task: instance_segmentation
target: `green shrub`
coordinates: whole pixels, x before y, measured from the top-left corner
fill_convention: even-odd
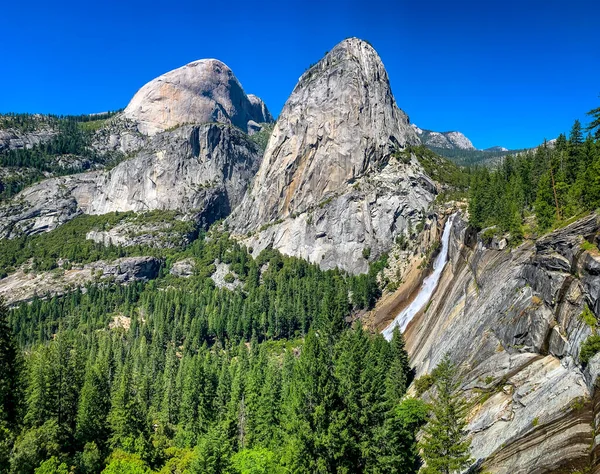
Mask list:
[[[582,250],[587,251],[598,251],[598,247],[594,244],[586,240],[585,240],[581,243],[580,247]]]
[[[364,249],[363,247],[362,255],[364,259],[369,259],[369,258],[371,254],[371,248],[369,247],[365,247]]]
[[[224,281],[227,283],[233,283],[235,280],[235,276],[230,272],[224,276]]]
[[[572,410],[577,411],[582,409],[585,408],[586,404],[587,401],[585,397],[577,397],[571,401],[570,406]]]
[[[583,311],[580,316],[580,317],[587,326],[591,328],[594,333],[597,323],[597,319],[587,305],[586,305]]]
[[[414,381],[414,385],[418,396],[422,396],[426,392],[433,386],[435,382],[435,378],[433,374],[425,374],[420,377]]]
[[[138,454],[132,454],[119,450],[115,450],[108,459],[108,464],[101,474],[150,474],[151,471]]]
[[[482,233],[481,238],[484,243],[487,244],[491,243],[492,240],[496,234],[497,230],[494,226],[491,228],[487,229]]]
[[[581,344],[580,359],[583,364],[587,364],[592,357],[597,353],[600,352],[600,335],[592,334]]]
[[[404,234],[402,234],[396,237],[396,243],[399,247],[402,250],[406,250],[408,246],[408,240]]]
[[[60,462],[57,457],[53,456],[45,461],[41,463],[39,467],[35,469],[35,474],[68,474],[69,470],[67,466],[64,462]]]

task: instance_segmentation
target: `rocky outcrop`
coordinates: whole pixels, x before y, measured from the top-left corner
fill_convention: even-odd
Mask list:
[[[102,214],[114,211],[141,211],[155,209],[177,210],[184,213],[197,212],[201,221],[207,224],[226,216],[232,208],[240,202],[250,181],[256,172],[261,158],[258,147],[241,132],[234,128],[218,124],[208,124],[199,126],[183,126],[172,132],[155,136],[150,145],[132,159],[125,161],[110,171],[101,175],[98,181],[98,192],[94,195],[87,212],[91,214]]]
[[[233,292],[238,287],[242,286],[242,283],[236,275],[230,272],[230,265],[222,262],[215,261],[215,270],[211,277],[216,287],[221,288],[225,288]]]
[[[118,259],[112,262],[105,262],[101,261],[95,262],[89,265],[91,269],[101,273],[101,278],[112,278],[118,283],[124,283],[132,281],[147,281],[157,277],[162,263],[159,258],[149,257],[127,257]]]
[[[252,107],[251,116],[255,118],[251,119],[260,123],[270,123],[275,122],[267,107],[263,100],[253,94],[248,94],[247,96],[250,103]]]
[[[253,254],[258,255],[264,248],[271,246],[286,254],[301,257],[326,269],[338,267],[353,273],[365,273],[368,269],[369,261],[388,251],[396,237],[406,233],[410,227],[415,228],[426,214],[426,210],[433,199],[436,191],[435,184],[426,177],[415,159],[407,165],[393,158],[380,172],[360,178],[339,189],[338,193],[315,204],[302,213],[264,226],[256,232],[245,238],[245,244],[253,249]]]
[[[119,113],[108,119],[105,124],[101,128],[94,132],[92,139],[92,147],[98,154],[110,154],[116,152],[128,155],[136,152],[143,148],[149,142],[148,137],[138,131],[138,125],[133,121],[126,118],[123,113]]]
[[[40,127],[30,131],[23,131],[16,128],[0,129],[0,152],[17,149],[30,149],[33,147],[47,142],[57,135],[58,131],[49,125],[41,122]]]
[[[244,133],[230,126],[218,124],[207,124],[196,126],[183,126],[173,131],[158,134],[137,154],[108,171],[85,173],[46,180],[34,185],[20,193],[7,205],[0,208],[0,237],[12,237],[20,233],[30,234],[48,231],[82,213],[101,214],[117,211],[177,210],[183,214],[192,214],[199,224],[206,225],[226,216],[241,200],[260,163],[260,149]]]
[[[410,124],[415,131],[423,144],[429,147],[436,148],[464,150],[474,150],[476,149],[471,142],[463,133],[455,131],[445,132],[437,132],[429,130],[425,130],[418,127],[414,124]]]
[[[77,288],[84,288],[86,284],[93,282],[114,281],[120,283],[125,283],[135,281],[147,281],[157,277],[162,263],[158,258],[143,256],[141,257],[128,257],[115,260],[111,262],[100,261],[69,269],[58,268],[51,271],[37,272],[22,268],[7,277],[0,280],[0,295],[6,299],[7,304],[13,305],[25,301],[29,301],[36,297],[44,298],[63,295]]]
[[[255,96],[248,97],[239,82],[229,67],[215,59],[202,59],[191,63],[162,75],[143,86],[135,95],[124,111],[124,117],[134,122],[141,133],[151,135],[185,124],[198,124],[212,122],[218,122],[233,125],[246,132],[248,121],[260,122],[271,122],[272,118],[264,103]]]
[[[196,267],[196,261],[192,258],[187,258],[182,260],[174,262],[170,270],[170,274],[179,277],[187,278],[193,275]]]
[[[21,234],[31,235],[49,231],[81,214],[88,209],[90,201],[97,191],[97,182],[101,172],[93,172],[48,179],[27,188],[16,196],[7,204],[0,207],[0,238],[11,238]]]
[[[270,244],[285,253],[304,257],[326,268],[338,266],[353,272],[366,272],[367,264],[362,251],[375,257],[390,245],[394,237],[405,230],[409,221],[416,220],[433,199],[436,189],[415,160],[404,163],[390,157],[408,144],[418,144],[418,139],[409,124],[408,118],[396,105],[385,69],[378,55],[370,45],[354,37],[340,43],[320,61],[303,74],[283,109],[272,133],[262,163],[251,190],[229,221],[238,236],[253,234],[246,242],[257,251]]]
[[[141,246],[153,248],[171,248],[182,247],[190,243],[195,236],[196,232],[191,228],[184,228],[180,230],[173,222],[159,222],[139,223],[134,220],[132,221],[127,220],[107,230],[96,229],[89,231],[86,235],[86,239],[108,246],[112,245],[124,247],[133,246]]]
[[[447,352],[460,365],[464,393],[474,403],[469,418],[469,429],[472,435],[472,453],[486,472],[519,474],[575,472],[590,465],[590,446],[594,440],[591,423],[594,417],[595,376],[582,368],[579,358],[580,345],[591,333],[591,329],[581,317],[586,304],[597,313],[600,282],[600,255],[581,249],[584,238],[594,240],[600,228],[597,215],[592,215],[540,239],[535,244],[527,242],[516,248],[502,251],[486,248],[481,241],[473,241],[465,223],[458,219],[453,228],[450,249],[450,259],[425,314],[418,315],[405,332],[407,346],[418,377],[431,371]]]

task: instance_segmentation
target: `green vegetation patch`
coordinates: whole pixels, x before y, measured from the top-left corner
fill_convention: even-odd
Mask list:
[[[102,127],[108,118],[112,116],[113,112],[103,114],[59,117],[55,116],[44,116],[24,114],[17,114],[0,116],[0,128],[10,128],[18,130],[24,133],[28,133],[45,128],[49,128],[57,133],[45,143],[36,145],[29,149],[20,149],[8,150],[0,153],[0,167],[13,168],[28,171],[20,174],[15,174],[8,178],[0,178],[0,201],[10,198],[26,187],[44,178],[48,173],[54,176],[61,176],[85,171],[94,166],[111,166],[122,159],[122,153],[109,153],[100,155],[91,148],[91,142],[94,131]],[[80,158],[80,163],[73,166],[65,166],[61,161],[62,157]]]
[[[586,340],[582,342],[580,350],[580,359],[583,364],[587,365],[592,357],[600,351],[600,335],[592,334]]]
[[[527,235],[536,236],[564,226],[600,207],[600,134],[585,136],[580,122],[576,119],[568,136],[561,134],[553,145],[545,143],[536,149],[512,156],[506,156],[495,169],[479,168],[472,170],[469,192],[469,221],[475,228],[497,226],[500,233],[509,232],[512,242],[517,242]],[[589,242],[582,242],[582,249],[598,251],[596,246]]]
[[[438,182],[449,185],[460,190],[466,190],[469,185],[469,174],[467,170],[458,166],[447,159],[440,156],[425,146],[421,145],[416,147],[408,147],[409,152],[415,154],[419,162],[424,169],[427,175]]]
[[[136,214],[132,212],[121,213],[117,212],[100,215],[81,215],[50,232],[41,234],[0,240],[0,278],[5,276],[27,261],[32,260],[33,270],[51,270],[57,267],[59,259],[67,259],[71,264],[76,263],[82,264],[102,260],[111,260],[122,257],[131,256],[150,255],[166,257],[177,250],[159,249],[136,245],[126,247],[102,244],[86,239],[86,234],[92,230],[109,230],[118,224],[129,222],[139,224],[166,223],[170,225],[170,233],[188,233],[193,231],[194,227],[193,222],[177,219],[177,213],[170,211],[151,211],[151,212]]]

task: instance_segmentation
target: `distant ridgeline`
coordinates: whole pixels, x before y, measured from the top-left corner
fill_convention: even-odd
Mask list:
[[[434,152],[451,160],[455,163],[462,166],[475,166],[479,165],[492,167],[498,165],[504,156],[514,155],[526,151],[526,149],[518,150],[474,150],[452,148],[454,149],[427,146]]]
[[[8,114],[0,115],[0,139],[5,139],[7,143],[14,143],[18,145],[3,147],[0,141],[0,201],[8,199],[32,183],[51,176],[61,176],[89,170],[99,166],[105,166],[118,159],[117,154],[99,154],[90,146],[94,131],[98,129],[111,117],[120,111],[96,114],[82,115],[70,115]],[[22,136],[27,136],[32,142],[26,143]]]

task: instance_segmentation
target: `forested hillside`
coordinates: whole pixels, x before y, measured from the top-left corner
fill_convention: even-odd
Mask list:
[[[352,277],[336,270],[324,272],[302,260],[286,257],[271,249],[254,259],[225,233],[214,231],[200,237],[185,250],[169,249],[159,280],[122,286],[113,284],[93,285],[60,298],[38,299],[9,311],[2,309],[2,344],[0,378],[1,417],[0,472],[75,472],[88,473],[189,472],[193,473],[258,472],[393,472],[415,472],[421,462],[415,447],[415,431],[425,422],[426,405],[411,399],[401,402],[411,375],[401,333],[396,333],[390,343],[346,322],[353,312],[370,306],[378,295],[376,278],[383,262],[375,263],[368,275]],[[193,277],[177,278],[167,272],[173,261],[191,257],[197,265]],[[235,291],[216,287],[211,277],[217,262],[228,264],[229,272],[225,279],[239,285]],[[56,240],[59,229],[36,238],[34,249]],[[67,256],[77,244],[74,240],[51,255]]]
[[[429,148],[434,152],[449,159],[460,166],[494,166],[501,162],[505,156],[509,156],[524,152],[525,150],[511,150],[507,151],[489,150],[477,150],[451,149],[435,147],[430,146]]]
[[[118,161],[121,157],[116,154],[99,154],[91,148],[91,140],[94,131],[104,124],[107,119],[117,112],[109,112],[101,114],[74,116],[64,116],[21,114],[12,114],[0,115],[0,128],[27,134],[42,129],[51,131],[47,141],[28,147],[13,149],[0,150],[0,170],[5,167],[5,172],[0,173],[0,201],[9,199],[27,186],[48,176],[60,176],[85,171],[97,166],[103,166]]]
[[[492,171],[486,168],[473,170],[470,187],[470,222],[479,228],[496,226],[496,232],[510,232],[511,239],[517,242],[525,235],[532,236],[533,232],[542,233],[575,217],[600,207],[600,109],[594,109],[588,113],[594,119],[588,129],[591,133],[585,136],[580,122],[576,120],[568,136],[561,134],[553,147],[544,144],[535,150],[514,156],[506,156],[498,168]]]

